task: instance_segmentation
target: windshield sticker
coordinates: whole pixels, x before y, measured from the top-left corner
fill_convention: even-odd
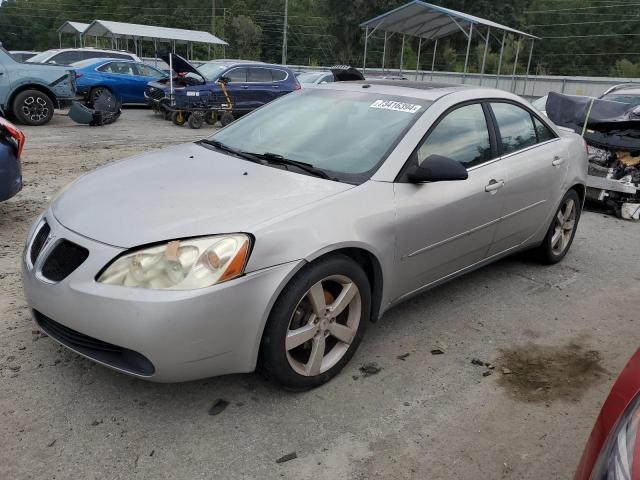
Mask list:
[[[369,108],[376,108],[396,111],[410,113],[414,114],[420,110],[423,106],[407,103],[394,101],[376,100]]]

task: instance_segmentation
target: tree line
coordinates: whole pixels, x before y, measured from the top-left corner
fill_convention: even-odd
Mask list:
[[[8,50],[41,50],[58,47],[57,28],[66,20],[88,22],[98,19],[199,30],[213,31],[229,43],[229,48],[215,48],[211,55],[276,62],[281,60],[285,0],[215,0],[215,16],[210,1],[194,0],[169,1],[163,0],[4,0],[0,5],[0,40]],[[533,74],[640,77],[640,51],[635,46],[640,20],[640,7],[622,2],[611,3],[594,0],[431,0],[432,3],[495,21],[537,36],[531,64]],[[404,4],[407,0],[289,0],[287,63],[309,65],[349,64],[361,67],[363,62],[364,31],[358,27],[361,22]],[[435,59],[436,70],[459,71],[463,70],[467,38],[461,33],[440,40]],[[485,72],[496,73],[503,34],[495,30],[490,38]],[[367,66],[378,67],[382,64],[383,34],[377,31],[369,40]],[[501,71],[512,73],[519,39],[508,34],[504,47]],[[384,63],[389,68],[399,68],[402,35],[393,35],[388,43]],[[415,69],[417,61],[418,39],[407,37],[404,43],[403,69]],[[481,36],[475,36],[469,63],[469,71],[480,71],[485,45]],[[429,70],[432,60],[432,42],[422,41],[420,68]],[[525,73],[531,42],[523,42],[518,56],[517,73]],[[204,45],[194,45],[195,57],[206,59],[210,51]],[[74,46],[74,37],[64,36],[64,46]],[[145,45],[145,56],[154,55],[152,46]],[[110,40],[100,39],[97,45],[110,46]],[[480,27],[479,32],[485,36],[487,27]]]

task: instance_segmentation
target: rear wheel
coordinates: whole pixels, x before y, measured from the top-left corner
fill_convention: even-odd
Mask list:
[[[368,278],[360,266],[348,257],[340,254],[322,259],[303,268],[287,285],[274,305],[264,332],[262,347],[262,366],[272,379],[286,387],[297,390],[304,390],[316,387],[328,381],[346,365],[355,352],[363,336],[371,312],[371,294]]]
[[[560,262],[568,252],[574,239],[581,213],[581,201],[578,194],[575,190],[569,190],[563,198],[553,219],[543,242],[538,248],[536,252],[538,257],[543,263],[550,264],[554,264]]]
[[[52,100],[49,96],[42,92],[37,90],[26,90],[17,94],[12,104],[13,113],[19,122],[26,125],[36,126],[43,125],[49,122],[53,116],[54,110],[54,105]]]
[[[100,96],[101,95],[106,92],[110,95],[112,95],[112,93],[108,88],[104,87],[95,87],[90,90],[87,101],[88,107],[92,107],[96,104],[95,103]]]
[[[177,126],[181,126],[185,124],[186,120],[186,116],[185,112],[181,111],[174,111],[176,112],[172,112],[171,117],[172,122]]]

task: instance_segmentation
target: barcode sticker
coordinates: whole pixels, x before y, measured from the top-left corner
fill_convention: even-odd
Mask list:
[[[376,108],[396,111],[408,113],[416,113],[423,107],[419,105],[401,102],[396,101],[376,100],[369,108]]]

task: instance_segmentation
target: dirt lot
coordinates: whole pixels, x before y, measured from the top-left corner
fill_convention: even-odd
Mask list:
[[[585,212],[573,248],[563,263],[553,267],[540,267],[524,257],[511,258],[450,283],[394,309],[369,330],[359,351],[344,372],[327,385],[302,395],[280,391],[256,375],[237,375],[171,386],[144,382],[110,371],[65,350],[36,333],[22,295],[19,272],[21,251],[28,226],[58,189],[87,170],[136,153],[203,137],[212,127],[198,131],[175,127],[144,110],[126,110],[118,123],[102,128],[81,127],[58,115],[50,126],[25,129],[28,139],[24,160],[25,189],[0,209],[0,479],[184,478],[259,479],[283,478],[308,479],[568,479],[572,475],[597,412],[617,374],[640,343],[640,270],[638,263],[640,225]],[[218,398],[230,402],[224,412],[212,417],[207,411]],[[366,377],[358,367],[374,361],[382,370]],[[488,369],[470,362],[475,358],[498,365],[489,377],[482,374]],[[298,457],[280,464],[276,460],[294,451]],[[502,374],[503,365],[513,373]]]

